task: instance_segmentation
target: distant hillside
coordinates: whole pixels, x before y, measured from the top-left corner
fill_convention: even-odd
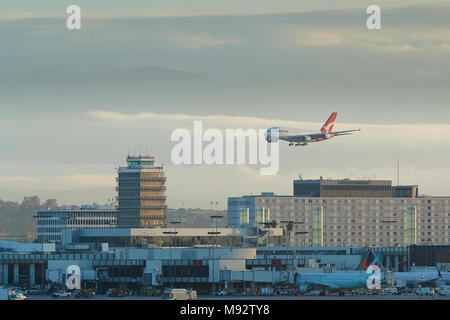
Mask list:
[[[32,217],[36,215],[36,210],[43,209],[50,209],[58,207],[55,199],[49,199],[41,203],[40,197],[34,196],[29,197],[24,197],[22,203],[0,200],[0,239],[9,239],[14,240],[18,239],[30,242],[36,239],[36,219]]]
[[[25,108],[32,109],[36,107],[30,100],[37,101],[46,101],[47,105],[57,105],[58,109],[62,108],[82,110],[89,110],[94,106],[100,104],[112,106],[120,106],[125,104],[129,110],[140,110],[145,105],[156,102],[160,103],[178,101],[185,101],[189,99],[194,101],[223,91],[222,84],[216,80],[204,75],[150,66],[128,70],[77,72],[54,70],[45,70],[37,72],[12,73],[0,73],[0,93],[5,101],[11,101],[15,103],[22,101]],[[61,104],[62,99],[66,102]]]
[[[22,202],[7,201],[0,199],[0,240],[8,240],[33,242],[37,237],[37,222],[35,218],[37,210],[54,209],[58,207],[56,199],[49,199],[42,202],[38,196],[25,197]],[[225,227],[227,222],[227,211],[222,211],[206,210],[198,208],[199,209],[168,209],[166,220],[167,226],[171,227],[170,222],[175,221],[180,222],[180,227],[190,228],[201,227],[214,227],[216,221],[210,218],[211,216],[217,214],[224,218],[218,220],[217,227]]]

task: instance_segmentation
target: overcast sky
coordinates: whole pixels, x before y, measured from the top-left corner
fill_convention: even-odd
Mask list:
[[[58,198],[60,204],[103,203],[114,196],[115,168],[124,164],[128,152],[149,152],[165,165],[168,181],[169,206],[209,207],[210,201],[218,201],[220,207],[225,208],[227,197],[269,191],[279,194],[292,194],[292,181],[299,172],[305,177],[361,178],[396,179],[397,156],[401,161],[400,184],[419,184],[420,194],[450,195],[450,106],[450,4],[435,1],[376,1],[381,8],[382,30],[370,31],[366,28],[366,8],[372,1],[227,0],[159,1],[77,1],[82,11],[82,30],[70,31],[65,28],[65,9],[73,1],[1,1],[0,6],[0,199],[20,200],[26,195],[36,194],[44,198]],[[281,167],[278,175],[265,177],[259,175],[259,166],[173,166],[169,153],[175,144],[170,141],[171,131],[177,128],[193,129],[193,120],[202,120],[205,128],[265,128],[278,125],[318,130],[333,110],[339,112],[335,130],[362,128],[362,133],[294,149],[281,144]]]

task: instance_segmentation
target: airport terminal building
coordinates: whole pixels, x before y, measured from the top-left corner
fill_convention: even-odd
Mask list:
[[[239,291],[250,289],[257,293],[264,287],[270,286],[275,287],[294,283],[294,272],[322,272],[329,267],[337,272],[356,273],[365,272],[362,265],[369,253],[383,252],[384,256],[382,264],[392,271],[409,271],[415,267],[446,268],[450,259],[450,245],[395,247],[366,248],[362,247],[302,247],[268,246],[260,247],[225,247],[209,246],[152,248],[148,247],[112,247],[105,243],[79,243],[75,242],[62,245],[48,244],[28,244],[5,241],[0,241],[0,286],[19,286],[23,288],[38,288],[43,292],[51,293],[64,285],[67,274],[67,267],[75,264],[81,268],[82,288],[94,288],[96,292],[104,292],[109,288],[121,287],[135,290],[141,294],[167,287],[195,288],[203,293],[210,293],[223,287],[234,288]]]
[[[282,228],[264,228],[256,226],[247,226],[244,228],[127,228],[105,229],[77,229],[79,230],[66,229],[62,231],[62,245],[67,245],[75,243],[85,244],[100,243],[107,243],[111,246],[118,247],[183,247],[206,246],[246,247],[269,246],[282,246],[283,232]]]

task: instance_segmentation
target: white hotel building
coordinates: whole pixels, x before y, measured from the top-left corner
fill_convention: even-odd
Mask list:
[[[59,209],[47,210],[41,210],[37,212],[37,236],[40,241],[57,242],[61,242],[61,231],[65,229],[110,229],[117,228],[117,209],[110,207],[94,206],[80,206],[82,207],[71,206],[73,207],[65,206]]]
[[[269,210],[271,220],[275,220],[279,226],[292,225],[292,230],[286,240],[286,245],[329,246],[339,246],[343,245],[356,246],[404,246],[412,244],[450,244],[450,197],[389,198],[337,197],[317,197],[269,196],[253,196],[256,210],[260,209]]]

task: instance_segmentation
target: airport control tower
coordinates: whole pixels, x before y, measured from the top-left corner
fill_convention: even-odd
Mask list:
[[[117,180],[118,184],[117,190],[118,192],[118,228],[140,228],[162,226],[164,222],[166,207],[165,184],[166,176],[165,178],[163,167],[156,165],[154,157],[150,156],[127,156],[127,167],[119,167]]]

